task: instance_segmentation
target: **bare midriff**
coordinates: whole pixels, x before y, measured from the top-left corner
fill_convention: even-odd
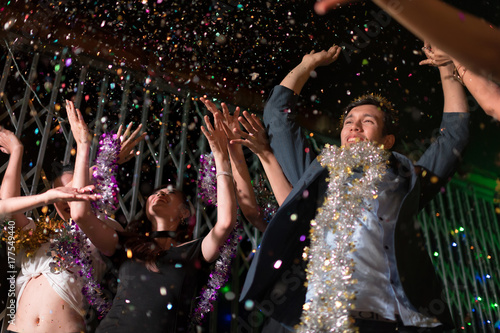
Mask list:
[[[8,330],[16,332],[31,332],[35,333],[50,332],[85,332],[85,324],[82,316],[76,311],[56,293],[50,285],[48,280],[42,275],[31,279],[27,284],[20,300],[19,300],[14,322],[8,325]]]

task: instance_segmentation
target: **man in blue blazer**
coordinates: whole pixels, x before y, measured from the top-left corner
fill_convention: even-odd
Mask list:
[[[405,156],[392,151],[389,168],[379,188],[379,196],[368,218],[362,221],[354,236],[356,245],[354,273],[359,275],[356,286],[356,309],[350,312],[361,332],[440,332],[454,325],[447,305],[442,296],[441,282],[436,275],[425,246],[425,239],[416,218],[418,213],[434,196],[453,173],[468,139],[468,109],[463,88],[453,77],[453,65],[439,67],[445,100],[443,117],[439,135],[415,165]],[[274,88],[264,110],[264,119],[273,151],[293,189],[268,226],[259,249],[251,264],[241,295],[241,300],[252,300],[256,310],[280,323],[282,331],[292,331],[300,321],[303,305],[313,291],[306,288],[305,263],[302,258],[304,246],[308,244],[310,222],[325,199],[328,171],[320,165],[313,149],[305,138],[300,127],[294,121],[297,98],[311,74],[317,67],[331,64],[338,58],[341,48],[334,45],[330,50],[305,55],[301,63],[290,72],[280,84]],[[345,110],[341,141],[343,147],[359,141],[372,141],[389,149],[394,145],[398,119],[391,105],[385,99],[369,95],[350,104]],[[277,332],[275,326],[264,331]]]

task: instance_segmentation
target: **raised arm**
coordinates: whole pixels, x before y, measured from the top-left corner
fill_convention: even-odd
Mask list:
[[[39,194],[30,196],[14,197],[0,200],[0,219],[3,219],[6,215],[20,213],[24,212],[43,205],[51,204],[62,201],[81,201],[96,200],[100,199],[100,195],[90,193],[92,187],[87,187],[79,190],[79,189],[67,187],[58,187]]]
[[[462,81],[463,84],[469,91],[487,115],[493,116],[496,120],[500,120],[500,87],[495,83],[469,70],[455,59],[451,58],[450,56],[438,48],[433,46],[426,42],[423,49],[428,59],[421,61],[420,65],[442,66],[452,62],[456,69],[455,78]]]
[[[8,165],[3,177],[0,192],[0,196],[1,200],[20,196],[21,173],[22,163],[22,159],[24,148],[22,144],[14,133],[0,126],[0,150],[5,153],[10,155]],[[16,223],[16,227],[21,228],[28,224],[29,221],[23,213],[27,210],[11,211],[12,218]],[[4,212],[1,208],[0,212]],[[5,214],[9,214],[6,211]]]
[[[112,255],[115,251],[118,240],[116,232],[96,217],[92,211],[89,202],[84,201],[70,203],[71,218],[75,220],[82,230],[97,248],[105,255]],[[77,146],[77,150],[72,185],[73,187],[80,188],[89,185],[89,153],[91,141],[91,136],[87,126],[79,110],[74,108],[74,104],[70,101],[66,101],[66,109],[71,127]]]
[[[314,52],[305,55],[300,64],[293,69],[282,81],[280,85],[274,87],[264,109],[264,123],[273,153],[281,167],[289,183],[293,186],[298,182],[309,165],[315,160],[316,154],[313,148],[306,139],[302,130],[295,120],[297,109],[297,105],[298,95],[310,76],[311,72],[319,66],[330,64],[336,60],[340,54],[341,48],[334,45],[328,51]]]
[[[341,50],[340,46],[334,45],[329,49],[318,52],[312,51],[304,56],[300,64],[291,71],[288,74],[282,81],[280,85],[293,90],[295,94],[299,95],[303,87],[308,80],[311,74],[317,67],[329,65],[337,59]]]
[[[208,116],[205,116],[205,120],[206,128],[202,126],[201,129],[208,141],[214,156],[217,173],[217,223],[203,240],[202,245],[202,252],[206,261],[211,262],[219,256],[219,250],[229,236],[236,223],[236,200],[230,162],[228,152],[228,141],[223,129],[222,116],[220,113],[214,113],[214,125],[211,124]]]
[[[420,203],[424,205],[452,175],[461,159],[461,155],[468,141],[469,130],[468,125],[469,121],[468,106],[463,87],[453,76],[453,64],[448,64],[439,68],[444,98],[443,118],[441,124],[439,135],[433,142],[416,164],[416,171],[421,174],[421,183],[423,196]]]
[[[459,10],[443,2],[436,0],[372,0],[379,6],[386,11],[400,23],[422,40],[426,40],[441,49],[473,71],[487,78],[491,77],[500,82],[500,65],[498,61],[500,54],[500,30],[494,27],[489,23],[479,18]],[[315,4],[316,11],[321,14],[332,8],[351,1],[347,0],[323,0]]]
[[[485,113],[500,121],[500,88],[497,84],[483,76],[477,74],[471,70],[470,71],[455,59],[453,60],[461,79],[468,90],[478,103]]]
[[[231,144],[242,144],[246,146],[259,157],[271,186],[273,193],[279,205],[283,203],[293,188],[285,176],[281,167],[271,149],[265,129],[260,120],[255,114],[251,114],[244,110],[243,115],[245,117],[239,117],[239,120],[247,132],[244,132],[237,128],[233,130],[240,138],[231,140]]]
[[[443,112],[446,113],[452,112],[457,113],[468,113],[468,106],[465,93],[463,87],[453,76],[454,68],[454,64],[449,64],[444,66],[440,66],[439,69],[443,92],[444,98],[444,107]]]
[[[146,137],[147,133],[145,132],[139,134],[142,129],[142,124],[139,124],[137,128],[131,133],[132,126],[132,122],[127,125],[125,132],[122,135],[123,128],[120,124],[117,134],[121,143],[120,151],[118,155],[117,162],[118,164],[122,164],[132,159],[135,155],[135,146]]]
[[[263,232],[267,226],[263,219],[261,210],[257,203],[250,176],[244,155],[243,150],[241,145],[228,143],[228,149],[232,173],[234,178],[234,182],[236,186],[236,196],[238,204],[243,214],[248,221],[259,230]],[[220,103],[223,111],[222,116],[223,125],[228,129],[224,132],[228,140],[236,139],[238,136],[231,131],[239,127],[238,117],[241,111],[237,107],[233,115],[230,114],[226,104]],[[199,98],[213,115],[221,113],[212,102],[204,98]]]
[[[139,124],[137,128],[131,133],[132,123],[131,121],[127,126],[125,131],[123,134],[123,125],[120,125],[117,132],[117,136],[120,141],[120,149],[119,153],[117,157],[117,164],[120,165],[129,161],[135,156],[135,148],[137,144],[145,138],[147,134],[146,132],[140,133],[143,124]],[[89,170],[89,176],[91,180],[94,170],[95,166],[91,166]]]

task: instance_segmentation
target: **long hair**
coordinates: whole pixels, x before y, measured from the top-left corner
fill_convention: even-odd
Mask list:
[[[159,246],[151,235],[153,231],[152,228],[152,223],[148,218],[146,212],[147,204],[145,204],[142,211],[141,218],[133,221],[128,224],[124,232],[118,232],[123,244],[124,250],[128,258],[134,258],[144,262],[149,271],[158,272],[158,268],[155,263],[158,257],[164,250]],[[191,240],[192,234],[190,231],[190,223],[186,222],[179,225],[176,231],[171,231],[171,237],[178,243],[183,243]],[[194,210],[192,205],[184,194],[182,193],[184,205],[190,212],[190,217],[186,221],[192,220],[194,214]],[[152,195],[161,189],[170,185],[164,185],[154,190]]]

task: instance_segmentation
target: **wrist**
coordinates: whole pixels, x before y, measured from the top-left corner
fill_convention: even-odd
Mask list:
[[[53,203],[50,199],[49,190],[48,191],[40,194],[41,203],[42,201],[44,205],[52,204]]]
[[[214,154],[214,159],[217,171],[230,171],[231,169],[231,167],[229,157],[227,153],[222,155],[225,155],[223,156],[215,156]]]
[[[301,66],[301,70],[309,76],[311,72],[315,71],[318,66],[319,68],[319,64],[309,61],[304,61],[299,65]]]
[[[84,142],[80,141],[76,141],[76,145],[77,153],[80,152],[84,153],[83,152],[87,153],[89,152],[91,147],[91,143],[90,140]]]
[[[450,64],[442,66],[439,66],[438,69],[439,69],[442,80],[446,79],[447,78],[453,78],[455,69],[454,65],[450,63]]]
[[[18,144],[13,147],[13,151],[23,152],[24,150],[24,146],[22,144]]]
[[[91,141],[89,140],[85,140],[87,141],[78,141],[76,142],[77,146],[78,147],[83,147],[81,148],[89,147],[89,149],[91,145]]]
[[[269,157],[273,155],[272,151],[269,149],[267,149],[262,151],[258,153],[257,154],[258,158],[262,161],[269,161]]]
[[[229,153],[228,149],[227,149],[220,151],[216,151],[212,150],[212,151],[214,158],[215,161],[221,161],[229,160]]]
[[[315,70],[317,66],[317,65],[308,60],[304,61],[304,59],[299,65],[292,70],[289,74],[290,75],[294,77],[300,77],[309,78],[311,72]]]
[[[217,171],[216,175],[216,179],[217,179],[221,176],[229,177],[229,178],[233,179],[233,176],[231,172],[225,171]]]
[[[229,143],[228,146],[228,148],[230,155],[243,155],[243,149],[241,144],[233,144]]]
[[[442,71],[447,72],[453,72],[453,71],[455,67],[453,62],[449,62],[443,65],[437,67]]]
[[[11,151],[10,152],[11,157],[15,157],[22,156],[24,152],[24,147],[22,146],[18,147],[12,147]]]

